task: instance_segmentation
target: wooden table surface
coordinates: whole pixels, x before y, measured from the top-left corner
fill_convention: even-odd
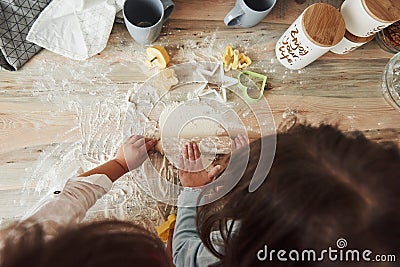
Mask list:
[[[377,142],[392,141],[400,145],[400,112],[391,107],[382,97],[381,88],[383,69],[392,55],[380,49],[375,40],[357,50],[346,55],[328,53],[303,70],[293,71],[287,70],[276,61],[274,50],[275,44],[279,37],[307,6],[315,2],[326,2],[338,7],[342,0],[320,1],[279,0],[271,13],[258,25],[249,29],[231,29],[224,26],[223,18],[234,5],[234,1],[214,0],[193,1],[175,0],[175,9],[172,16],[166,24],[156,44],[165,46],[171,57],[172,65],[188,61],[195,55],[200,57],[223,52],[225,46],[230,44],[247,53],[253,60],[251,70],[266,74],[272,89],[264,93],[272,110],[277,127],[287,122],[288,116],[298,121],[306,121],[313,124],[325,123],[336,124],[344,131],[360,131]],[[91,59],[84,61],[74,61],[44,50],[29,61],[21,70],[14,72],[0,71],[0,220],[17,218],[38,199],[40,195],[24,196],[27,183],[37,171],[38,159],[58,145],[84,141],[96,142],[96,133],[86,134],[83,128],[91,127],[81,122],[97,122],[101,125],[101,119],[112,117],[111,110],[106,114],[98,113],[96,118],[85,117],[85,110],[108,105],[116,109],[134,87],[146,80],[150,74],[143,64],[144,48],[133,42],[124,25],[115,24],[106,49]],[[112,128],[114,134],[108,138],[119,138],[119,125]]]

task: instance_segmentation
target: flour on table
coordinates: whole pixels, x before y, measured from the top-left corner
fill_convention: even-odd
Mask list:
[[[203,137],[224,135],[225,131],[218,123],[212,120],[204,118],[195,118],[188,122],[184,126],[179,132],[179,137],[189,139],[195,137]],[[166,105],[165,109],[161,113],[159,119],[159,125],[162,136],[169,136],[175,132],[170,131],[174,126],[171,122],[166,125],[167,119],[176,108],[183,103],[174,101],[170,104]],[[193,108],[193,112],[200,107],[194,104],[189,106]]]

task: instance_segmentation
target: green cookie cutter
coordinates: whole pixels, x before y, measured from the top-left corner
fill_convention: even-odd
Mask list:
[[[238,80],[238,86],[242,92],[244,97],[246,101],[251,102],[255,102],[259,100],[263,97],[264,90],[266,85],[267,77],[267,76],[255,72],[249,71],[243,71],[239,73],[237,78]],[[260,90],[260,94],[257,98],[253,98],[248,95],[248,88],[241,83],[240,78],[243,74],[251,76],[262,80],[262,84]]]

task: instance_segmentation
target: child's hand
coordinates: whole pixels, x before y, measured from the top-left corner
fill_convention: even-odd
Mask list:
[[[247,136],[241,135],[239,135],[233,140],[232,145],[232,151],[237,150],[244,146],[249,144],[249,140]]]
[[[220,165],[215,166],[210,172],[206,171],[203,166],[200,157],[200,151],[195,141],[185,145],[182,148],[179,165],[179,178],[181,182],[184,187],[198,187],[203,186],[209,183],[218,175],[222,168]]]
[[[115,160],[123,166],[127,170],[125,171],[133,170],[139,167],[146,159],[148,155],[153,149],[157,142],[157,140],[148,138],[144,138],[143,136],[137,135],[133,135],[127,139],[124,143],[118,150],[116,155]]]

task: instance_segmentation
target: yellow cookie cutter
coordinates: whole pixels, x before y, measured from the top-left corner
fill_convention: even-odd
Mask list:
[[[247,102],[255,102],[259,100],[263,97],[264,90],[266,85],[267,77],[267,76],[255,72],[249,71],[243,71],[239,73],[237,78],[238,80],[238,85],[243,94],[243,96]],[[254,77],[262,80],[262,84],[260,89],[260,93],[258,97],[257,98],[253,98],[248,95],[248,87],[247,87],[242,84],[240,79],[242,75],[246,75]]]
[[[243,53],[240,53],[238,49],[233,49],[232,46],[227,46],[225,52],[223,56],[224,70],[227,71],[231,70],[231,69],[235,70],[240,69],[244,69],[248,67],[252,62],[250,58]]]
[[[170,230],[175,228],[176,216],[175,214],[170,214],[165,222],[160,225],[161,226],[156,227],[156,229],[158,236],[163,242],[167,242],[169,237]]]

